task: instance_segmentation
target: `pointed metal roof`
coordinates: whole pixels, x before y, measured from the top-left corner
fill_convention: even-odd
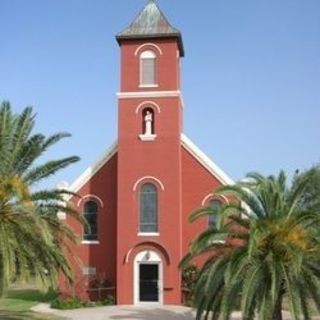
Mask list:
[[[184,56],[184,49],[182,40],[182,36],[179,30],[175,28],[170,24],[165,16],[159,8],[154,0],[149,0],[147,4],[144,8],[130,25],[116,36],[116,38],[119,43],[125,39],[132,39],[155,38],[177,38],[181,57]]]

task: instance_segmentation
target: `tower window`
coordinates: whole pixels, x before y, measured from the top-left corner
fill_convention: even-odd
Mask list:
[[[157,189],[154,185],[150,183],[145,183],[147,184],[143,184],[140,190],[140,213],[139,232],[143,233],[147,233],[158,232],[158,202]]]
[[[143,86],[154,86],[157,84],[156,73],[156,55],[153,51],[149,50],[142,52],[140,56],[140,85]]]
[[[221,207],[222,203],[221,201],[215,198],[209,202],[209,207],[211,210],[209,217],[208,222],[209,227],[218,225],[217,224],[218,216],[217,216],[219,208]]]
[[[98,213],[98,207],[95,201],[87,201],[84,205],[84,218],[86,223],[84,227],[84,232],[83,239],[86,240],[97,240],[98,238],[98,223],[97,219]]]

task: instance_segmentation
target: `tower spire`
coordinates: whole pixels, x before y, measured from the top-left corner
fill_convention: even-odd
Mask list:
[[[182,38],[180,31],[171,25],[168,20],[159,8],[156,0],[149,0],[144,8],[130,25],[121,32],[117,34],[116,38],[119,43],[123,40],[128,39],[134,39],[157,38],[176,38],[177,40],[180,53],[180,56],[184,56],[184,49],[183,45]]]

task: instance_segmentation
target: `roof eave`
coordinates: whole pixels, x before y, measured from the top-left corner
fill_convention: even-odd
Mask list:
[[[181,137],[181,141],[182,145],[188,152],[194,156],[197,161],[223,185],[232,185],[236,183],[215,163],[201,150],[184,134],[182,132]]]

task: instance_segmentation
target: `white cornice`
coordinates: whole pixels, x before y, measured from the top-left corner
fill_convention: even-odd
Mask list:
[[[230,185],[234,184],[234,181],[216,164],[202,151],[187,137],[183,134],[181,134],[181,141],[182,145],[188,152],[194,156],[197,161],[215,177],[224,185]]]
[[[175,90],[177,91],[144,91],[124,92],[118,92],[116,95],[118,99],[127,99],[156,98],[167,98],[176,97],[180,98],[182,108],[184,108],[184,102],[183,97],[180,90]]]
[[[143,91],[123,92],[119,92],[116,94],[119,99],[123,99],[140,98],[160,98],[175,97],[179,97],[181,96],[181,92],[178,90],[174,91]]]
[[[69,188],[69,190],[76,193],[77,192],[106,164],[117,151],[117,150],[118,145],[116,140],[107,150],[94,164],[89,167],[73,182]]]

